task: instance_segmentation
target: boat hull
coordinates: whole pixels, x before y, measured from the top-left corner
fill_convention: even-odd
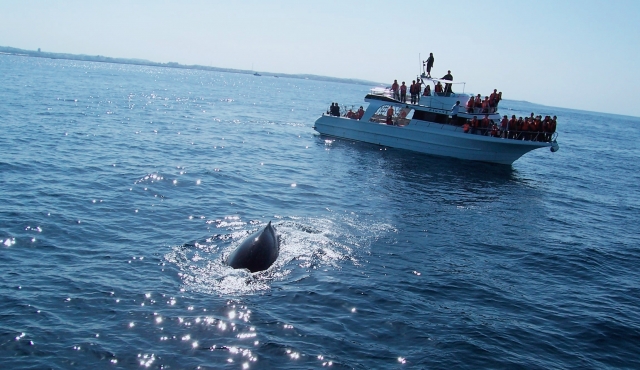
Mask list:
[[[551,147],[553,143],[509,139],[478,135],[463,132],[461,127],[417,120],[411,120],[407,126],[396,126],[332,116],[324,115],[315,122],[314,129],[323,135],[370,143],[439,156],[452,157],[467,160],[504,164],[509,165],[531,150],[546,147]]]

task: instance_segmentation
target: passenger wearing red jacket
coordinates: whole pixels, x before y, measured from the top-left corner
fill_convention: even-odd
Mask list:
[[[467,113],[471,113],[470,114],[474,113],[474,108],[475,102],[473,97],[470,97],[467,103],[466,104]]]

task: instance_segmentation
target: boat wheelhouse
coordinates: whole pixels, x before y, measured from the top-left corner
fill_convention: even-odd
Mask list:
[[[423,84],[454,84],[448,93],[435,93],[435,87],[429,96],[420,96],[416,105],[400,101],[389,88],[374,88],[364,99],[369,105],[360,119],[327,113],[322,115],[314,124],[314,129],[323,135],[347,139],[414,151],[432,155],[503,164],[511,164],[525,154],[535,149],[548,147],[554,152],[558,150],[555,133],[540,131],[499,130],[501,116],[496,107],[484,112],[482,108],[466,109],[466,103],[474,96],[464,93],[464,84],[446,80],[423,78]],[[476,129],[468,127],[475,117],[479,120],[488,119],[487,126]],[[459,111],[456,117],[451,117],[451,110],[458,100],[460,104]],[[461,88],[463,92],[456,93]]]

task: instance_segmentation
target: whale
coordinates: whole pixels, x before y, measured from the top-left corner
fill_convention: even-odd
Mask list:
[[[226,264],[235,269],[247,269],[252,273],[268,269],[276,260],[279,254],[279,239],[274,228],[269,220],[269,223],[243,241],[227,258]]]

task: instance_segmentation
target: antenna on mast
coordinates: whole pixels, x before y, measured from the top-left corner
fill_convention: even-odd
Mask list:
[[[417,76],[417,81],[422,81],[421,77],[424,77],[423,70],[424,63],[421,58],[421,54],[419,52],[419,72]],[[422,83],[420,83],[420,88],[422,85]]]

